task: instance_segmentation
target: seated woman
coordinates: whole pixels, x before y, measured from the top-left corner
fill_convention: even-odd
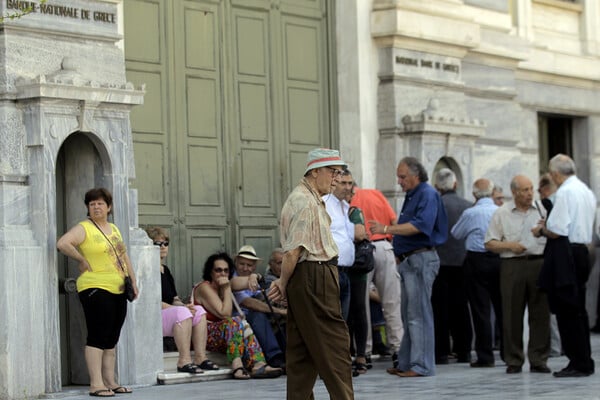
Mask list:
[[[149,227],[146,231],[156,246],[160,246],[160,263],[162,298],[162,318],[163,336],[173,337],[179,353],[177,368],[178,372],[185,372],[195,374],[202,373],[206,370],[216,370],[220,368],[206,357],[207,328],[206,312],[203,307],[190,304],[184,304],[178,296],[173,278],[168,267],[164,264],[169,251],[169,237],[165,229],[158,227]],[[191,358],[190,344],[193,344],[194,352],[194,362]]]
[[[232,365],[234,379],[263,378],[275,378],[280,376],[283,372],[281,368],[273,368],[266,363],[263,352],[247,322],[242,320],[239,316],[232,317],[233,294],[231,290],[258,289],[258,283],[255,274],[244,277],[236,277],[232,279],[234,267],[232,259],[225,253],[217,253],[210,256],[205,263],[203,274],[204,281],[194,287],[193,296],[195,304],[200,304],[207,310],[208,328],[208,341],[207,348],[211,351],[226,353],[229,361]]]

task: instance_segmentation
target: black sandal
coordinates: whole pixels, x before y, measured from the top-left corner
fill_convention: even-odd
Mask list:
[[[219,366],[210,360],[208,359],[205,360],[201,363],[196,365],[203,370],[219,370]]]
[[[355,377],[367,373],[368,369],[367,365],[363,363],[355,362],[354,362],[352,366],[352,376]]]
[[[241,380],[245,380],[250,379],[250,376],[247,370],[242,366],[242,367],[235,368],[232,373],[233,378],[236,379]],[[242,371],[242,373],[240,376],[236,375],[237,370],[238,371]]]
[[[181,367],[177,367],[177,371],[180,372],[184,373],[197,374],[201,374],[205,372],[198,368],[199,367],[192,363],[190,363]]]

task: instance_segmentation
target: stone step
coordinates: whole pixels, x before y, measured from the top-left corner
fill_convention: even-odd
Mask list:
[[[230,379],[232,374],[232,370],[230,365],[228,362],[225,354],[217,353],[207,353],[208,358],[220,366],[220,370],[209,371],[205,371],[201,374],[194,374],[177,372],[177,368],[178,352],[165,352],[163,358],[163,370],[157,374],[157,380],[158,384],[164,385],[197,382]]]

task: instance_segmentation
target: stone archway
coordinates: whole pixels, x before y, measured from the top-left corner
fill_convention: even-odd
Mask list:
[[[432,177],[435,177],[438,171],[443,168],[447,168],[453,171],[456,176],[457,183],[456,192],[460,197],[466,197],[467,191],[464,180],[462,171],[459,164],[451,157],[441,157],[437,162],[434,167]]]
[[[65,232],[84,218],[86,214],[83,199],[84,193],[89,189],[95,187],[106,187],[112,191],[111,182],[105,179],[111,170],[111,166],[105,164],[111,161],[106,157],[102,157],[96,146],[102,144],[94,144],[88,133],[76,132],[66,138],[61,146],[57,156],[56,169],[56,237],[60,237]],[[74,281],[79,274],[76,263],[59,254],[57,261],[57,273],[59,282],[58,301],[60,321],[61,365],[61,380],[62,386],[74,385],[84,385],[89,383],[87,368],[82,350],[85,344],[86,336],[86,326],[80,303],[76,293]],[[101,152],[106,153],[105,149]]]

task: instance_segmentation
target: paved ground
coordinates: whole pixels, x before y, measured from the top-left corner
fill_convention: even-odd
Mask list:
[[[401,398],[415,400],[448,399],[452,398],[469,399],[572,399],[583,400],[600,399],[600,369],[597,374],[586,378],[557,379],[548,374],[532,374],[528,372],[529,366],[525,364],[523,374],[507,375],[503,364],[498,362],[496,368],[482,369],[473,369],[464,364],[454,364],[439,366],[435,377],[421,378],[399,378],[388,374],[384,371],[390,364],[389,360],[374,362],[374,368],[366,374],[354,379],[355,399],[384,399]],[[125,400],[139,400],[204,399],[216,400],[225,399],[250,399],[273,400],[285,399],[286,377],[281,377],[277,379],[241,381],[227,380],[156,386],[134,388],[134,394],[118,396]],[[47,397],[71,400],[90,399],[85,388],[80,388]],[[315,399],[320,400],[330,399],[322,382],[318,381],[315,387]],[[600,335],[592,335],[593,353],[598,365],[600,365]],[[566,363],[566,357],[558,357],[549,359],[549,367],[553,370],[560,370]]]

